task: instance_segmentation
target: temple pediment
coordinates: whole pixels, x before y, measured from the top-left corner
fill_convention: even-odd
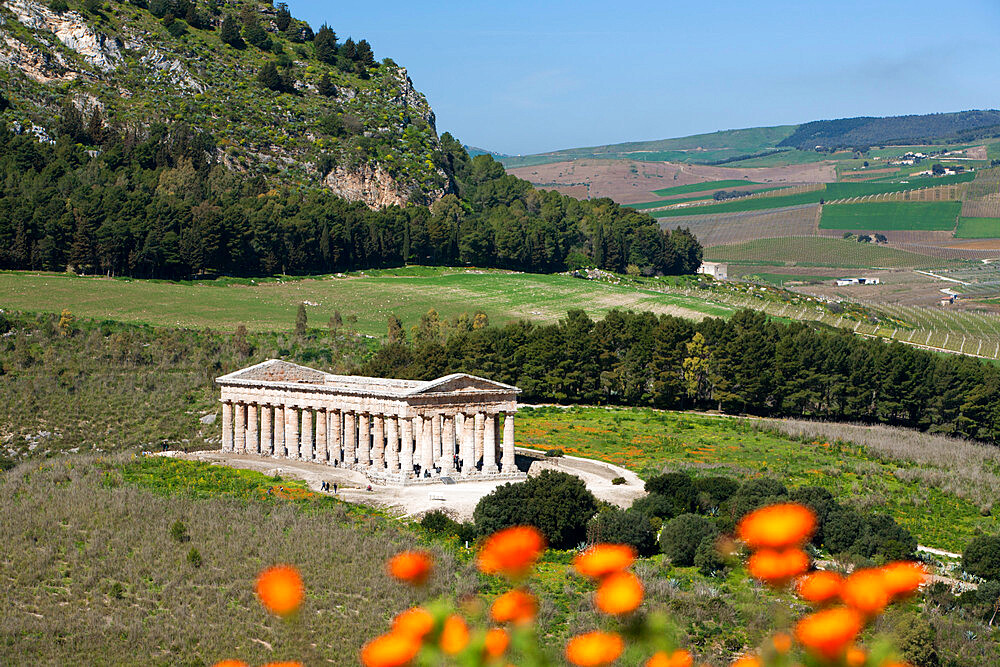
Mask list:
[[[412,396],[435,393],[489,392],[506,393],[517,393],[521,391],[516,387],[484,378],[462,373],[445,376],[426,383],[421,387],[411,390],[407,395]]]

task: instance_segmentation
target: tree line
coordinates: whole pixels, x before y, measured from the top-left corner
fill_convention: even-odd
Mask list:
[[[506,174],[501,165],[485,154],[471,159],[459,142],[445,133],[436,160],[449,175],[451,193],[431,206],[389,207],[378,211],[335,197],[323,188],[270,183],[260,176],[239,175],[217,162],[214,137],[183,123],[130,127],[109,126],[96,110],[88,116],[69,103],[64,109],[55,143],[43,143],[0,126],[0,268],[48,270],[144,277],[175,278],[207,274],[255,275],[324,273],[416,263],[463,264],[541,272],[588,266],[623,272],[632,265],[646,273],[681,274],[695,272],[701,260],[702,248],[688,230],[661,231],[653,219],[604,199],[583,202],[557,193],[536,190],[527,182]]]
[[[698,323],[668,315],[613,311],[597,322],[581,311],[571,311],[558,324],[542,325],[522,321],[501,326],[435,328],[436,317],[424,317],[407,343],[398,336],[358,370],[376,376],[429,379],[455,372],[465,372],[520,386],[522,401],[647,406],[671,409],[717,409],[731,413],[890,424],[996,443],[1000,438],[1000,368],[976,359],[958,355],[941,355],[893,342],[869,339],[811,324],[774,322],[761,313],[747,310],[735,314],[730,320],[706,319]]]

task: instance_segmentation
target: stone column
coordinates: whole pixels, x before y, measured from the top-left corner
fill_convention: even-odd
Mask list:
[[[393,473],[398,472],[400,463],[399,458],[399,452],[398,448],[399,444],[398,421],[396,415],[389,415],[385,417],[386,434],[385,457],[386,465],[388,472]]]
[[[289,458],[300,458],[299,439],[299,408],[292,406],[285,406],[285,431],[286,453]]]
[[[476,412],[474,419],[474,441],[475,447],[474,462],[477,467],[482,459],[483,461],[484,453],[485,421],[485,413],[481,412]]]
[[[494,432],[495,452],[494,461],[499,464],[502,456],[502,436],[500,415],[494,415]]]
[[[313,410],[307,407],[302,410],[301,441],[301,458],[305,460],[313,460],[314,437],[313,416]]]
[[[422,435],[423,431],[424,420],[422,416],[417,415],[412,418],[412,426],[414,446],[414,464],[420,466],[423,464],[423,447],[424,443]],[[423,470],[421,469],[419,475],[423,476]]]
[[[484,442],[483,473],[497,473],[498,469],[496,463],[496,416],[491,414],[485,416]]]
[[[466,415],[460,412],[455,415],[455,422],[456,432],[458,435],[458,440],[461,444],[462,438],[462,434],[464,434],[465,422]]]
[[[368,413],[358,414],[358,457],[360,465],[368,466],[371,462],[371,449],[370,417]]]
[[[443,453],[442,430],[442,417],[439,413],[432,416],[432,438],[433,460],[433,465],[438,468],[442,467],[441,460]]]
[[[234,451],[241,454],[246,452],[246,416],[245,405],[241,403],[236,403],[235,408],[235,418],[234,431],[235,435],[234,444]]]
[[[440,459],[441,475],[449,475],[453,473],[455,469],[454,463],[455,447],[455,422],[454,417],[450,416],[443,417],[442,446],[442,451]]]
[[[414,457],[413,440],[413,420],[409,418],[400,417],[401,435],[400,463],[401,471],[405,479],[413,475],[413,461]]]
[[[372,453],[373,467],[380,471],[385,469],[385,449],[386,445],[385,436],[385,425],[383,415],[378,414],[373,416],[373,446]]]
[[[502,454],[501,464],[503,472],[516,472],[514,435],[515,431],[514,412],[509,412],[505,414],[503,429]]]
[[[329,413],[330,420],[329,431],[329,436],[331,443],[330,459],[331,463],[339,464],[344,462],[344,457],[342,449],[343,440],[342,433],[343,435],[342,412],[339,410],[334,410]]]
[[[357,436],[355,422],[355,414],[352,412],[344,412],[344,461],[345,465],[354,465],[357,461]]]
[[[320,462],[327,463],[328,457],[327,423],[328,419],[326,408],[318,408],[316,411],[316,421],[315,425],[316,431],[315,459]]]
[[[233,451],[234,440],[233,425],[233,407],[231,403],[227,402],[222,402],[222,452]]]
[[[475,472],[474,420],[472,417],[464,416],[463,422],[464,426],[462,440],[462,474],[469,475]]]
[[[285,449],[284,426],[285,422],[284,415],[284,406],[276,406],[274,409],[273,423],[274,435],[274,457],[283,457],[285,454]]]
[[[258,424],[257,405],[252,403],[247,405],[246,412],[247,426],[246,441],[246,449],[248,453],[259,453],[260,442],[259,439]]]
[[[434,471],[433,444],[433,417],[425,417],[423,420],[423,427],[421,431],[421,456],[420,463],[422,477],[427,472],[433,475]]]
[[[272,417],[272,407],[269,405],[264,405],[260,406],[261,416],[261,455],[272,455],[274,451],[273,444]]]

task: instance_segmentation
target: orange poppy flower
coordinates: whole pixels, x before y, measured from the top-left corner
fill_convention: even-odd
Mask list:
[[[277,615],[286,616],[295,612],[302,603],[304,596],[304,587],[300,574],[296,568],[286,565],[278,565],[265,570],[258,576],[255,587],[258,598],[265,608]]]
[[[598,544],[588,549],[574,558],[573,566],[581,575],[593,578],[600,578],[610,574],[624,570],[634,562],[636,555],[635,549],[629,545],[609,544]]]
[[[434,626],[434,620],[431,613],[421,607],[414,607],[398,614],[393,621],[392,632],[396,634],[411,636],[415,638],[419,641],[423,639],[426,635],[430,633]]]
[[[277,662],[267,663],[261,667],[304,667],[303,663],[296,661],[283,661]]]
[[[430,553],[426,551],[405,551],[391,558],[387,563],[388,574],[396,579],[417,586],[423,585],[429,577],[433,568],[433,560]]]
[[[506,651],[510,642],[510,637],[506,630],[501,628],[492,628],[486,634],[484,648],[486,656],[492,658],[497,658],[503,655]]]
[[[668,655],[665,651],[656,652],[646,663],[645,667],[692,667],[693,663],[693,657],[688,651],[680,649]]]
[[[780,654],[786,654],[792,649],[792,638],[787,633],[779,632],[772,637],[772,644],[777,652]]]
[[[755,656],[750,655],[746,656],[743,656],[734,661],[731,665],[731,667],[761,667],[761,661]]]
[[[421,644],[419,639],[411,635],[393,632],[376,638],[366,644],[362,649],[360,656],[362,664],[366,667],[403,667],[410,664],[419,652]]]
[[[621,615],[633,612],[641,603],[643,599],[643,588],[641,583],[635,575],[629,572],[616,572],[605,577],[598,588],[595,598],[595,605],[604,613],[615,615]]]
[[[521,589],[514,589],[499,596],[491,606],[490,615],[493,621],[497,623],[513,623],[518,626],[532,622],[537,614],[538,604],[536,597],[528,591]]]
[[[225,659],[214,664],[213,667],[249,667],[249,665],[242,661],[234,659]]]
[[[802,576],[796,583],[796,590],[799,596],[805,600],[817,604],[824,604],[832,601],[838,597],[843,585],[843,577],[834,571],[818,570]]]
[[[809,507],[794,503],[784,503],[761,508],[751,513],[742,519],[737,528],[738,537],[752,549],[766,548],[779,550],[801,545],[808,541],[816,527],[816,515]]]
[[[799,548],[781,550],[763,549],[752,554],[748,562],[748,569],[752,576],[774,586],[782,585],[797,576],[805,572],[809,566],[809,556]]]
[[[518,526],[499,531],[488,538],[479,553],[478,562],[479,569],[486,574],[503,574],[512,578],[520,578],[527,574],[546,548],[545,538],[536,528],[529,526]]]
[[[845,662],[848,667],[864,667],[867,661],[868,657],[864,650],[856,646],[851,646],[847,651],[845,657]]]
[[[565,655],[568,661],[578,667],[597,667],[610,664],[619,658],[624,648],[624,642],[621,636],[615,633],[608,633],[597,631],[573,637],[567,644],[565,651]]]
[[[847,646],[853,642],[862,628],[862,617],[853,609],[842,607],[836,607],[814,613],[800,620],[796,627],[795,632],[798,641],[809,650],[827,660],[833,661],[845,652]]]
[[[886,588],[886,581],[881,569],[862,569],[854,572],[845,580],[841,593],[841,599],[850,607],[867,615],[875,615],[881,613],[890,601],[890,595]]]
[[[461,616],[452,614],[445,620],[441,635],[440,644],[442,651],[446,654],[451,655],[455,655],[462,651],[469,643],[469,630],[467,624]]]
[[[927,570],[919,563],[908,561],[900,561],[885,565],[882,569],[884,584],[887,593],[894,598],[905,597],[914,593],[927,580]]]

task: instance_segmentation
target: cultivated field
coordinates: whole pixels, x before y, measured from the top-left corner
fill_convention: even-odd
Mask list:
[[[705,257],[713,261],[721,261],[762,264],[841,267],[846,268],[906,268],[939,266],[943,264],[942,260],[885,246],[833,238],[819,237],[788,237],[764,239],[729,245],[706,248]]]
[[[991,218],[969,217],[960,217],[958,225],[955,234],[955,238],[967,238],[971,239],[986,238],[1000,238],[1000,217]]]
[[[960,202],[881,202],[877,203],[832,204],[824,205],[819,228],[827,229],[872,231],[908,230],[923,231],[942,231],[954,229],[961,209]]]
[[[683,217],[679,219],[675,218],[660,218],[660,226],[665,229],[689,228],[705,247],[726,245],[759,239],[798,236],[807,236],[816,234],[820,209],[819,205],[806,205],[795,207],[758,211]]]

